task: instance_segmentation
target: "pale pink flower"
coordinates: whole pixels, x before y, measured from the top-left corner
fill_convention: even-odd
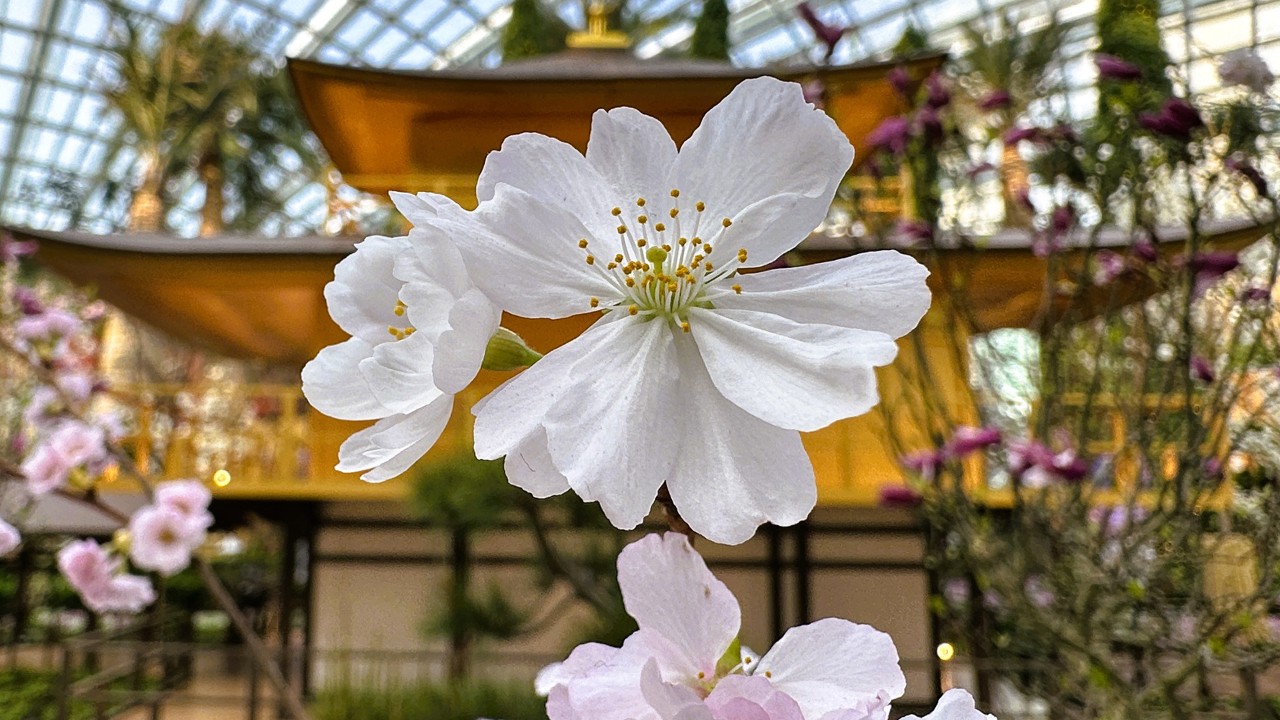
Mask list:
[[[94,541],[85,539],[71,542],[60,550],[57,558],[60,571],[81,597],[87,607],[95,613],[121,612],[136,613],[156,600],[154,590],[148,578],[133,575],[119,574],[120,560],[111,556],[104,548]]]
[[[185,516],[193,531],[204,532],[213,524],[213,516],[207,511],[212,498],[210,490],[197,480],[180,480],[161,483],[155,489],[155,506],[172,509]]]
[[[69,468],[84,466],[94,469],[104,463],[108,458],[105,434],[101,428],[76,420],[67,420],[59,425],[47,440],[48,444],[63,457]]]
[[[934,711],[923,718],[914,715],[906,716],[901,720],[996,720],[995,716],[977,711],[974,699],[967,691],[960,689],[953,689],[946,692],[939,700]]]
[[[0,556],[7,555],[19,546],[22,540],[21,535],[17,528],[0,518]]]
[[[818,720],[825,716],[877,720],[887,718],[889,700],[902,694],[906,683],[890,636],[867,626],[830,618],[788,630],[771,650],[758,659],[745,650],[736,651],[741,618],[739,604],[724,584],[713,576],[682,534],[650,535],[626,547],[618,558],[619,583],[627,611],[640,627],[619,649],[592,642],[576,648],[565,661],[542,670],[535,686],[548,697],[549,720],[681,720],[737,720],[740,716],[766,720]]]
[[[75,333],[81,327],[81,320],[76,315],[58,308],[51,308],[37,314],[24,316],[17,321],[14,326],[15,335],[20,339],[30,342],[53,341]]]
[[[1221,79],[1226,85],[1239,85],[1258,93],[1265,93],[1276,79],[1265,61],[1257,53],[1247,49],[1239,49],[1224,55],[1218,71]]]
[[[191,553],[205,541],[206,528],[193,523],[192,518],[179,510],[169,506],[151,505],[138,510],[130,519],[129,528],[131,538],[130,547],[130,558],[137,567],[158,572],[166,576],[173,575],[190,565]]]
[[[54,448],[50,442],[38,444],[22,463],[21,468],[27,482],[27,488],[30,493],[37,496],[46,494],[64,486],[71,468],[65,457]]]

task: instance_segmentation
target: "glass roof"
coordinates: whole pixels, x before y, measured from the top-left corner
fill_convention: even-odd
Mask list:
[[[122,208],[102,205],[98,190],[108,181],[127,182],[134,157],[126,149],[108,165],[108,144],[120,127],[98,91],[110,70],[103,46],[111,30],[111,12],[104,0],[0,0],[0,223],[65,230],[79,211],[80,227],[105,232],[122,226]],[[371,68],[434,69],[460,65],[495,66],[500,60],[496,46],[510,13],[510,0],[115,0],[157,21],[173,21],[190,10],[205,28],[268,29],[261,39],[261,52],[280,59],[289,56]],[[832,60],[840,64],[878,56],[895,44],[909,23],[925,31],[934,47],[964,52],[958,25],[1003,7],[1016,7],[1020,18],[1032,24],[1049,12],[1049,0],[816,0],[810,3],[827,23],[853,27]],[[1240,47],[1255,46],[1274,68],[1280,68],[1280,0],[1164,0],[1165,45],[1194,93],[1218,83],[1212,56]],[[733,61],[742,66],[813,63],[819,55],[810,31],[795,13],[796,0],[730,0]],[[1098,0],[1055,0],[1061,18],[1073,24],[1061,72],[1069,90],[1054,109],[1079,117],[1091,108],[1094,70],[1085,53],[1093,46],[1092,17]],[[631,0],[630,8],[650,31],[637,40],[636,51],[642,58],[680,47],[690,36],[697,4],[678,0]],[[290,199],[285,213],[266,222],[265,232],[298,233],[320,227],[326,213],[326,193],[318,183],[299,180],[286,164],[269,178]],[[583,25],[582,0],[550,2],[571,27]],[[199,193],[175,213],[179,230],[194,234]]]

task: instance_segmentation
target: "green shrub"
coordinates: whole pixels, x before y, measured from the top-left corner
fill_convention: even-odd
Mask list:
[[[60,688],[59,674],[55,671],[15,668],[0,671],[0,720],[54,720],[58,717]],[[72,701],[70,709],[70,720],[92,720],[98,716],[95,707],[88,702]],[[123,679],[117,683],[124,688],[130,679]],[[103,708],[107,716],[114,714],[108,709]],[[149,681],[147,685],[155,685]]]
[[[531,682],[471,680],[451,683],[437,682],[408,685],[390,683],[379,686],[346,682],[335,683],[318,692],[312,709],[315,720],[474,720],[478,718],[498,718],[502,720],[546,720],[545,701],[535,695]]]

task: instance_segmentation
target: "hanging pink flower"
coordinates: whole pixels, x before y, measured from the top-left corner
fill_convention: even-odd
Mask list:
[[[204,542],[206,535],[205,528],[195,524],[188,515],[173,507],[154,505],[139,509],[130,520],[130,558],[137,567],[158,572],[169,577],[190,565],[192,552]]]
[[[95,541],[86,539],[72,542],[62,548],[57,555],[58,566],[62,574],[77,592],[88,608],[96,613],[111,612],[136,613],[155,601],[155,592],[149,580],[143,577],[119,573],[121,560],[112,556]]]
[[[8,555],[20,545],[22,541],[21,535],[17,528],[0,518],[0,556]]]

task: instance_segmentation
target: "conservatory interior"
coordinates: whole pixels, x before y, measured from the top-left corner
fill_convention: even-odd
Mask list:
[[[0,0],[0,718],[278,718],[329,720],[932,720],[1280,718],[1280,484],[1280,316],[1277,311],[1280,144],[1280,4],[1271,0],[694,0]]]

